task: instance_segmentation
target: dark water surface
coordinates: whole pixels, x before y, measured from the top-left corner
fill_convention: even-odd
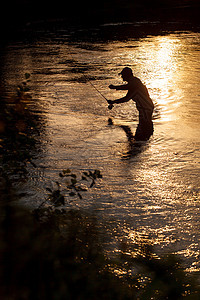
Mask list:
[[[42,139],[43,151],[35,163],[40,167],[33,172],[29,184],[20,188],[29,194],[22,202],[33,207],[38,205],[38,199],[45,197],[45,187],[57,179],[59,172],[67,168],[78,170],[100,169],[104,177],[82,199],[76,199],[68,206],[86,209],[96,213],[99,217],[119,225],[118,231],[133,242],[148,241],[159,248],[177,253],[186,258],[186,268],[190,271],[199,271],[200,237],[199,231],[200,223],[199,168],[200,156],[200,92],[199,88],[200,54],[200,34],[192,31],[173,31],[160,34],[142,33],[140,22],[133,24],[106,24],[89,30],[85,29],[61,30],[55,33],[47,32],[39,32],[34,42],[16,42],[6,47],[3,73],[6,84],[12,86],[21,81],[26,71],[31,74],[31,92],[33,100],[30,105],[44,116],[46,120],[45,134]],[[109,84],[120,84],[121,80],[118,74],[124,66],[131,66],[135,75],[145,83],[155,104],[154,121],[155,133],[148,142],[133,148],[128,141],[125,128],[129,128],[134,133],[138,120],[138,113],[133,102],[117,106],[112,111],[108,111],[106,102],[91,85],[89,81],[109,99],[121,97],[124,93],[107,89]],[[108,123],[109,117],[113,122],[113,126]]]

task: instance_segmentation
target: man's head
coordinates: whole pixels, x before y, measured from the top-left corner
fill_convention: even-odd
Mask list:
[[[132,69],[128,67],[126,67],[118,74],[121,75],[124,81],[128,81],[131,76],[132,78],[133,74]]]

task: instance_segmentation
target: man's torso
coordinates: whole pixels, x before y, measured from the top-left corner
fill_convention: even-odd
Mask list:
[[[136,102],[136,106],[139,112],[139,115],[140,119],[143,119],[147,121],[151,121],[152,117],[153,109],[154,109],[154,105],[149,95],[148,91],[146,87],[141,81],[141,80],[136,77],[133,77],[128,84],[128,91],[132,93],[132,100]]]

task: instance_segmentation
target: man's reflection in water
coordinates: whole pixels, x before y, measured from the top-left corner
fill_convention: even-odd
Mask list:
[[[136,141],[130,127],[126,125],[119,125],[119,127],[123,129],[123,130],[126,134],[128,141],[128,151],[122,155],[124,159],[129,159],[132,157],[136,156],[141,153],[141,152],[145,150],[146,147],[144,147],[146,144],[147,143],[143,141]],[[109,118],[108,121],[108,125],[114,125],[112,118]]]

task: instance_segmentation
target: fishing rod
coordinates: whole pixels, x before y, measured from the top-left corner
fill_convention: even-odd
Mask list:
[[[93,85],[91,81],[88,79],[88,81],[95,90],[108,102],[108,99],[97,89],[95,85]],[[112,109],[114,105],[113,104],[109,104],[108,107],[108,109],[112,110],[110,109]],[[87,79],[85,75],[84,75],[86,79]]]
[[[108,102],[108,109],[112,110],[111,109],[115,106],[113,104],[109,104],[108,99],[97,89],[95,85],[93,85],[91,81],[87,78],[85,74],[83,73],[84,78],[85,76],[86,82],[88,81],[93,88]],[[69,52],[70,57],[71,55],[71,57],[73,61],[73,57],[71,53]]]

